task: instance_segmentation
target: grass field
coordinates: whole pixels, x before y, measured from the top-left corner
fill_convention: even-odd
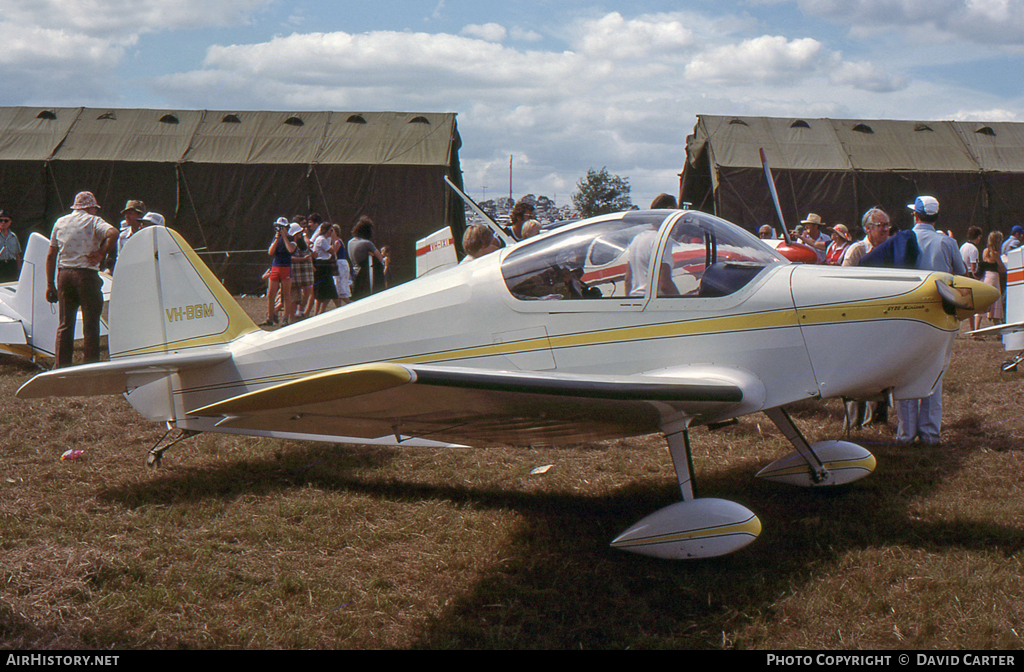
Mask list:
[[[679,499],[671,462],[661,438],[646,437],[563,448],[395,449],[200,435],[170,450],[158,471],[145,468],[144,456],[164,430],[139,418],[120,396],[23,402],[13,394],[37,369],[14,358],[0,358],[0,648],[462,648],[1017,649],[1024,643],[1024,455],[1021,374],[1000,374],[1001,345],[959,338],[947,378],[942,446],[894,446],[891,426],[851,434],[879,458],[875,475],[839,490],[809,491],[754,480],[755,471],[791,448],[760,413],[719,431],[693,431],[697,485],[702,495],[738,500],[759,515],[765,528],[759,540],[734,555],[708,561],[663,562],[611,550],[608,542],[636,520]],[[840,402],[798,404],[792,415],[810,439],[839,438],[843,421]],[[71,446],[86,451],[75,462],[58,459]],[[534,467],[553,465],[544,475],[530,475]]]

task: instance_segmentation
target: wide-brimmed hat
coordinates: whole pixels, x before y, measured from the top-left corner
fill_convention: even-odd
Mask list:
[[[291,223],[288,232],[289,236],[294,236],[305,231],[304,227],[301,224],[297,223]]]
[[[98,208],[100,207],[96,200],[95,196],[92,192],[84,191],[86,192],[81,192],[76,195],[74,203],[70,208],[74,210],[79,210],[93,207]]]
[[[809,213],[805,219],[800,222],[803,224],[814,224],[818,226],[822,226],[822,219],[819,214],[813,213]]]
[[[142,215],[147,212],[145,205],[142,200],[128,200],[125,207],[122,211],[122,214],[132,209]]]
[[[831,230],[847,241],[851,240],[848,228],[843,224],[840,223],[833,226]]]

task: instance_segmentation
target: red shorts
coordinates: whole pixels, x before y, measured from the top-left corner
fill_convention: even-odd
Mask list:
[[[288,266],[273,266],[270,271],[269,280],[279,280],[290,279],[291,275],[291,268]]]

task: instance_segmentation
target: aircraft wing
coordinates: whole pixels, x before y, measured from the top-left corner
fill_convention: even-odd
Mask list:
[[[392,434],[479,445],[561,444],[657,432],[667,418],[678,418],[679,413],[699,419],[730,417],[739,409],[763,403],[764,389],[759,380],[745,372],[724,368],[703,367],[626,376],[566,374],[556,372],[496,371],[470,368],[379,363],[338,369],[305,377],[189,411],[190,416],[219,417],[217,426],[222,429],[273,431],[372,437]]]

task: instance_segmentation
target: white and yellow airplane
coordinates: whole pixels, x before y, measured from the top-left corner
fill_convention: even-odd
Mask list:
[[[46,259],[50,241],[42,234],[32,233],[28,239],[18,282],[0,284],[0,352],[29,358],[36,362],[41,359],[48,361],[54,358],[56,332],[59,326],[57,305],[46,302]],[[112,279],[108,273],[101,273],[102,289],[105,301],[109,299]],[[82,339],[81,315],[79,312],[75,338]],[[101,320],[100,330],[101,336],[107,334],[107,324]]]
[[[179,235],[162,227],[147,227],[131,238],[118,261],[110,307],[110,361],[38,374],[18,391],[19,398],[121,394],[145,417],[190,432],[221,432],[340,441],[419,439],[471,445],[555,445],[659,432],[666,436],[683,500],[637,522],[612,542],[613,547],[664,558],[708,557],[733,552],[754,540],[762,527],[755,514],[736,502],[694,496],[688,429],[763,410],[797,449],[759,472],[761,477],[798,485],[821,487],[847,483],[872,472],[876,460],[866,449],[846,441],[807,442],[787,414],[786,405],[811,398],[913,398],[928,395],[947,363],[960,320],[987,307],[998,296],[991,287],[970,279],[925,271],[854,269],[793,264],[741,228],[700,211],[629,211],[576,222],[274,332],[258,329]],[[584,279],[584,266],[610,242],[617,249],[625,239],[630,283]]]

